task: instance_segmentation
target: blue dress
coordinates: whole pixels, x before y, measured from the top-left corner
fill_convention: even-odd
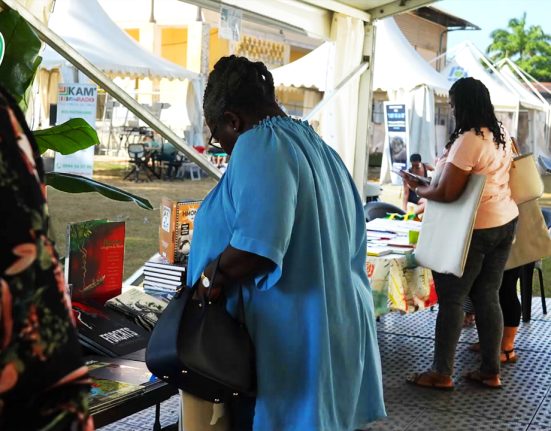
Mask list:
[[[346,431],[360,428],[369,422],[385,416],[379,351],[377,343],[372,294],[365,271],[366,249],[365,221],[360,197],[347,170],[337,154],[321,139],[307,123],[286,117],[264,119],[259,125],[241,135],[235,145],[227,171],[202,204],[195,218],[192,247],[189,260],[188,285],[194,285],[207,264],[216,258],[228,245],[266,257],[275,263],[274,271],[243,285],[247,325],[256,348],[258,388],[253,429],[259,431]],[[228,289],[228,310],[235,312],[237,286]]]

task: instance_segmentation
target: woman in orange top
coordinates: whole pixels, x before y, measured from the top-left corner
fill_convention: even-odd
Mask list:
[[[449,152],[439,182],[425,186],[406,178],[407,183],[420,197],[441,202],[452,202],[458,198],[465,188],[471,173],[486,175],[486,182],[475,220],[474,229],[463,277],[433,272],[439,304],[436,327],[434,360],[430,370],[412,376],[407,380],[415,385],[440,389],[453,389],[452,377],[455,351],[461,331],[463,319],[463,305],[468,295],[475,305],[482,361],[480,369],[467,373],[466,378],[491,388],[500,388],[500,346],[503,327],[503,319],[499,303],[499,289],[515,231],[518,214],[518,209],[512,198],[508,183],[510,169],[513,157],[511,139],[496,118],[487,88],[478,80],[471,78],[461,78],[450,88],[450,99],[457,124],[448,144]]]

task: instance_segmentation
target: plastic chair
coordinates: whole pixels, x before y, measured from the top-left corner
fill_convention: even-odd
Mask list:
[[[379,218],[384,218],[389,213],[395,213],[403,215],[406,213],[399,207],[386,202],[375,201],[377,202],[369,202],[364,205],[364,214],[367,222]]]
[[[151,180],[146,166],[147,162],[146,157],[146,152],[144,144],[138,143],[133,144],[129,144],[127,150],[130,157],[129,162],[134,165],[132,169],[124,178],[124,181],[134,173],[134,181],[137,182],[139,181],[140,172],[145,172],[148,180]]]

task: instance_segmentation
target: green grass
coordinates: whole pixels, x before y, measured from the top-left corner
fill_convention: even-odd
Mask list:
[[[151,211],[145,210],[132,203],[113,201],[95,193],[71,194],[48,188],[48,197],[51,220],[51,229],[59,254],[64,257],[66,253],[66,228],[68,223],[94,219],[105,218],[116,221],[126,221],[126,229],[124,277],[128,277],[136,270],[158,250],[159,205],[162,197],[166,196],[173,199],[203,199],[216,182],[211,179],[176,181],[170,182],[157,180],[152,182],[144,182],[138,183],[121,180],[126,170],[125,165],[108,162],[95,163],[94,179],[122,188],[130,192],[149,199],[156,210]]]

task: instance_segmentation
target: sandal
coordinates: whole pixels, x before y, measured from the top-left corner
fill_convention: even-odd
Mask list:
[[[422,373],[415,373],[406,379],[406,383],[420,387],[440,390],[445,391],[454,391],[454,386],[453,381],[450,376],[443,375],[433,371],[427,371]]]
[[[503,350],[501,351],[500,360],[501,364],[516,363],[518,359],[514,347],[513,349],[507,350]],[[469,344],[468,349],[469,350],[476,353],[480,353],[480,343],[476,342],[478,343]]]
[[[474,343],[473,343],[468,346],[468,350],[469,350],[476,353],[480,353],[480,343],[478,342]]]
[[[476,383],[486,388],[493,389],[502,389],[502,385],[501,383],[499,374],[484,374],[478,370],[474,370],[476,371],[467,372],[463,377],[468,380],[472,382]]]
[[[513,349],[507,350],[502,350],[500,354],[505,356],[505,358],[500,357],[500,362],[503,364],[512,363],[516,363],[518,359],[514,347]]]
[[[474,326],[476,322],[476,318],[474,313],[465,313],[464,319],[463,322],[463,328]]]

